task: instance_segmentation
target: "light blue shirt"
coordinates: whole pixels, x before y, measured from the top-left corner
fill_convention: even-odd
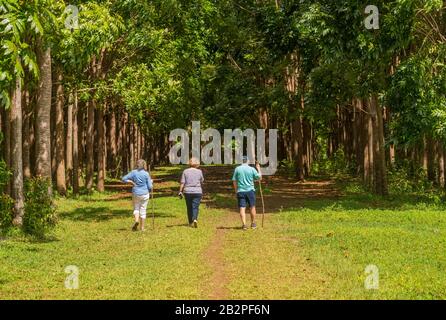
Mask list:
[[[122,177],[122,181],[125,183],[129,181],[132,181],[135,185],[132,190],[133,194],[137,196],[143,196],[149,194],[149,193],[153,186],[152,181],[148,172],[144,170],[134,170],[127,174],[126,176]]]
[[[245,164],[238,166],[235,170],[232,179],[233,181],[237,181],[237,192],[244,192],[255,191],[254,181],[260,179],[260,175],[257,170],[253,168],[247,164]]]

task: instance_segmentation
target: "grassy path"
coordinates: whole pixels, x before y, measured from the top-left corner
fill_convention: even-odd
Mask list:
[[[379,199],[360,193],[340,194],[332,181],[311,181],[304,184],[295,184],[290,178],[276,177],[264,181],[267,210],[264,229],[241,231],[234,196],[230,188],[228,169],[220,168],[205,168],[206,184],[206,197],[201,208],[199,229],[192,229],[187,226],[184,202],[176,198],[178,172],[165,169],[157,176],[156,211],[155,229],[142,233],[129,231],[132,223],[130,194],[118,184],[109,186],[110,193],[57,201],[61,220],[53,236],[43,241],[37,241],[19,236],[8,239],[0,239],[0,299],[325,299],[417,299],[446,298],[446,254],[446,218],[444,206],[423,197],[409,196],[403,199]],[[370,263],[379,267],[379,290],[364,290],[365,269]],[[67,290],[64,284],[68,276],[64,269],[71,264],[79,268],[79,290]]]

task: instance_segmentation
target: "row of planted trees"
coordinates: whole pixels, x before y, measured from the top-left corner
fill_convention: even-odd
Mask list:
[[[1,131],[1,142],[2,174],[6,177],[11,174],[9,181],[1,184],[2,191],[13,199],[13,224],[22,225],[25,211],[25,201],[24,182],[36,177],[45,185],[49,180],[48,195],[53,193],[53,182],[56,192],[65,196],[70,189],[76,194],[83,188],[90,193],[93,188],[104,192],[107,169],[110,176],[116,177],[133,166],[136,158],[147,156],[147,146],[154,142],[145,139],[146,131],[123,105],[122,98],[110,89],[112,80],[117,74],[114,57],[119,56],[120,44],[125,28],[121,18],[110,10],[111,2],[101,3],[86,1],[80,5],[82,9],[76,29],[68,20],[73,12],[67,10],[68,4],[61,1],[15,1],[5,0],[0,2],[2,55],[0,60],[1,68],[0,95],[2,106],[0,117]],[[164,150],[153,153],[159,156]],[[7,204],[8,198],[2,198]],[[159,140],[155,147],[160,147]]]
[[[171,129],[189,127],[192,120],[201,120],[204,125],[222,130],[228,128],[279,128],[279,159],[293,163],[297,180],[302,180],[311,175],[315,163],[326,157],[332,158],[341,150],[349,163],[375,193],[388,194],[387,174],[390,167],[407,160],[414,167],[424,167],[430,180],[444,187],[445,173],[444,151],[446,112],[444,61],[446,27],[444,1],[429,2],[412,0],[374,1],[379,11],[379,29],[371,30],[365,26],[365,6],[355,1],[312,1],[252,0],[241,3],[231,0],[109,1],[75,1],[71,3],[59,0],[32,1],[0,0],[1,70],[0,76],[1,128],[2,134],[1,155],[13,178],[2,189],[14,199],[15,224],[20,224],[24,213],[23,182],[37,176],[50,182],[58,194],[104,191],[106,178],[117,178],[132,167],[137,158],[144,158],[154,164],[166,163],[169,147],[168,135]],[[67,5],[76,5],[79,10],[76,16]]]
[[[231,37],[221,36],[227,52],[220,63],[226,65],[216,83],[220,90],[216,95],[215,107],[228,109],[235,114],[241,109],[250,110],[254,115],[253,120],[259,125],[280,128],[281,158],[294,162],[297,178],[301,180],[310,175],[313,163],[327,156],[332,158],[339,150],[345,155],[348,162],[363,179],[365,185],[377,194],[386,195],[389,191],[387,175],[390,168],[408,162],[414,172],[421,166],[427,173],[427,179],[444,188],[444,145],[446,138],[444,129],[446,104],[445,90],[446,1],[373,1],[379,12],[376,30],[365,27],[369,16],[365,5],[354,1],[261,1],[254,1],[233,11],[233,1],[226,1],[221,8],[225,18],[221,29],[230,30],[229,23],[237,25],[237,32]],[[217,100],[235,92],[235,98],[223,105]],[[228,83],[228,73],[232,75]]]

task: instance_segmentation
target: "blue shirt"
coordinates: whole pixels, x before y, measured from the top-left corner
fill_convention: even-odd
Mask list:
[[[243,165],[237,167],[234,172],[232,179],[233,181],[237,181],[237,192],[244,192],[255,191],[254,182],[256,180],[260,179],[260,175],[257,170],[253,168],[247,164],[243,164]]]
[[[152,181],[148,172],[144,170],[134,170],[122,178],[122,181],[125,182],[132,181],[135,185],[132,190],[133,194],[137,196],[143,196],[149,194],[149,193],[152,188]]]

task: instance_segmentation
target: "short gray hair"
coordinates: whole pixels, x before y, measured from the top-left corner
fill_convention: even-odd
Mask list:
[[[146,161],[142,159],[141,159],[137,161],[136,164],[137,169],[140,170],[144,169],[145,171],[146,167]]]

